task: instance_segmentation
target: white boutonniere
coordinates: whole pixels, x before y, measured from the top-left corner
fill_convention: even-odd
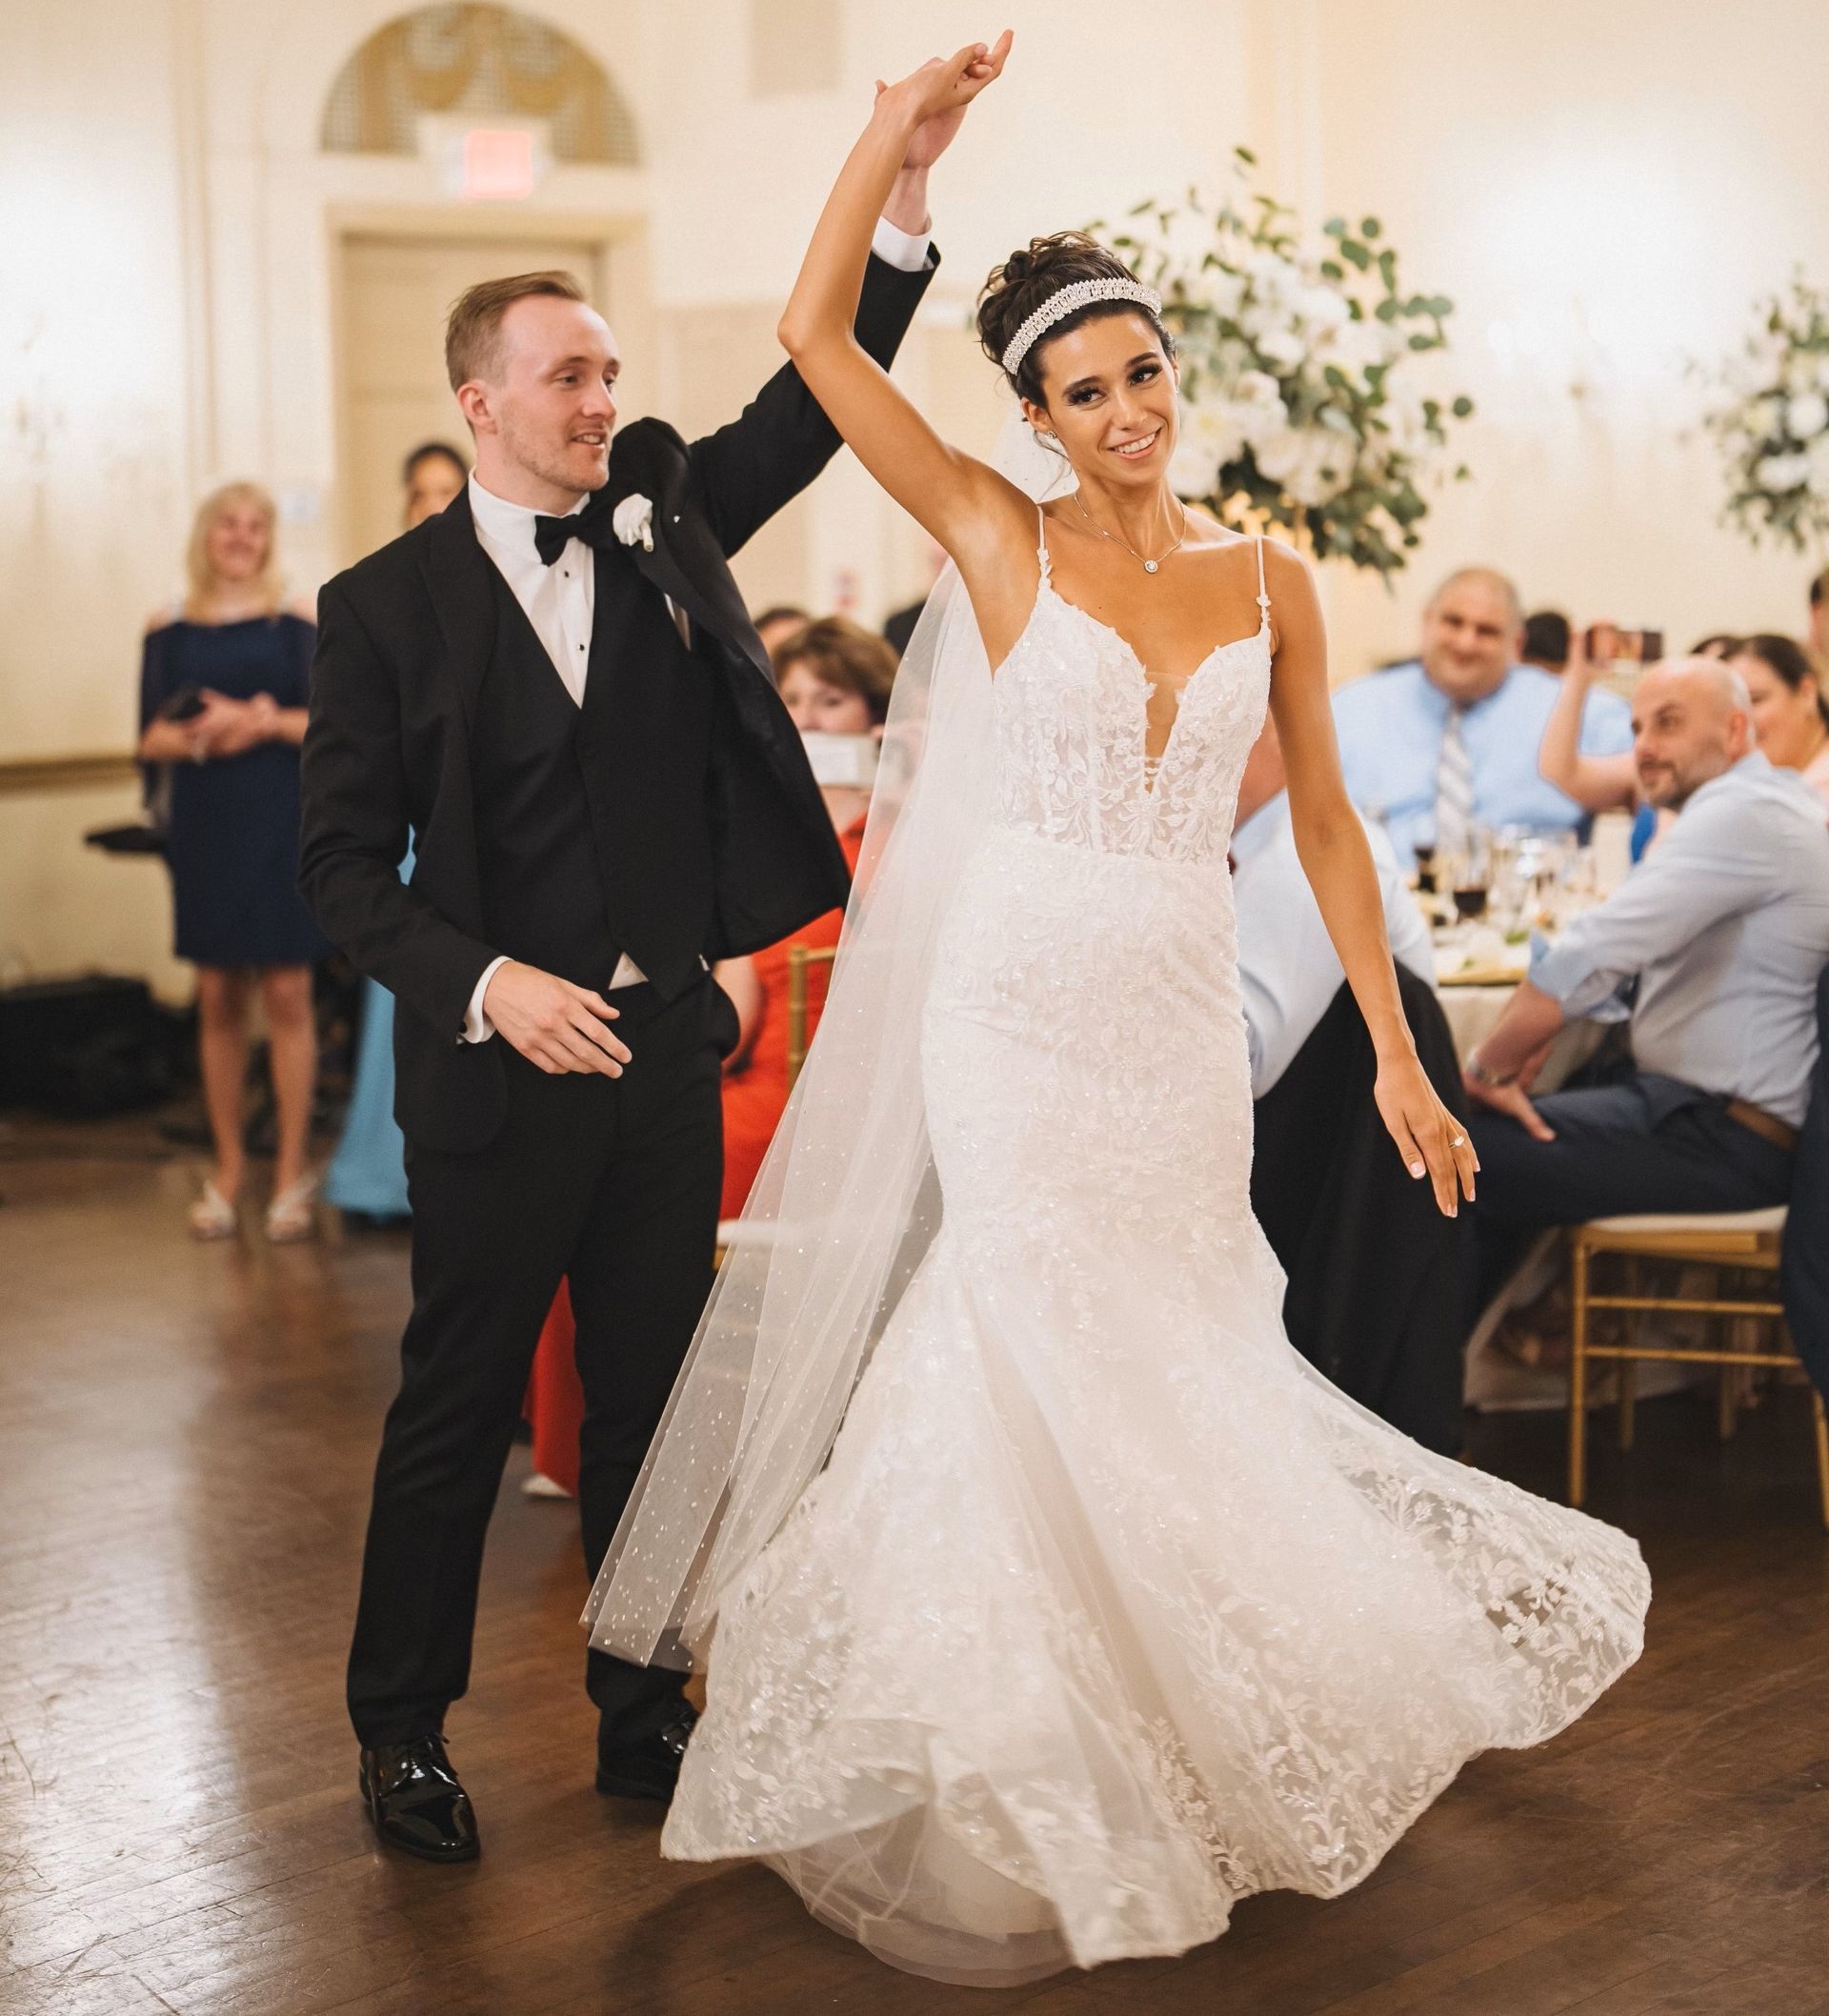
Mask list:
[[[617,504],[613,512],[613,528],[618,540],[626,546],[640,544],[645,552],[653,553],[652,527],[653,507],[652,500],[639,494],[632,494]]]

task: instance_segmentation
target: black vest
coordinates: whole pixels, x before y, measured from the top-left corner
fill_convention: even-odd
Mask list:
[[[595,990],[608,986],[625,943],[611,917],[615,866],[606,850],[609,787],[604,765],[585,759],[596,718],[608,712],[608,681],[600,665],[587,681],[584,708],[575,704],[514,595],[492,565],[496,640],[478,699],[473,744],[477,852],[485,929],[490,941],[510,957]]]

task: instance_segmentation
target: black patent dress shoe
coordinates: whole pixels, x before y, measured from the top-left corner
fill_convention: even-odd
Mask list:
[[[442,1736],[432,1735],[408,1743],[361,1749],[359,1784],[373,1824],[383,1844],[432,1862],[460,1862],[476,1858],[480,1845],[474,1813],[470,1799],[451,1766]]]
[[[681,1703],[671,1721],[656,1734],[634,1744],[609,1748],[599,1745],[595,1788],[602,1795],[670,1802],[675,1789],[682,1760],[698,1715],[688,1704]]]

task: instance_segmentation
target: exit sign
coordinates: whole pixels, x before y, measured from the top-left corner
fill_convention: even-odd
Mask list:
[[[534,135],[528,130],[472,128],[462,135],[460,196],[469,201],[523,201],[533,193],[536,178]]]

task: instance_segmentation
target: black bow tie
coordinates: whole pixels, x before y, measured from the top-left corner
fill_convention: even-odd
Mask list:
[[[613,508],[607,488],[591,495],[581,511],[563,516],[535,515],[534,541],[540,559],[549,567],[555,563],[571,539],[577,538],[595,548],[612,543]]]

